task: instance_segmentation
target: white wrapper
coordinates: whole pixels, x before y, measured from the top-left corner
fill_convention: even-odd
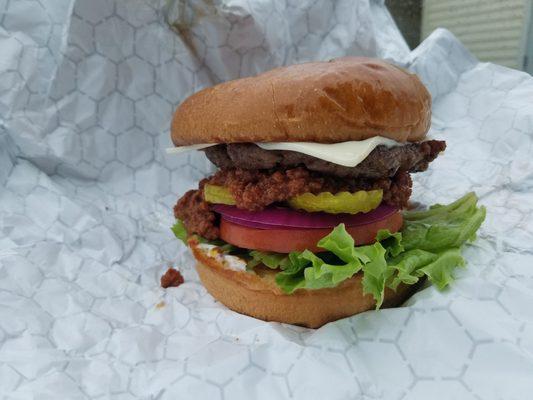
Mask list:
[[[528,399],[533,391],[533,145],[533,77],[496,65],[477,62],[447,30],[435,31],[419,48],[410,52],[381,1],[300,1],[246,0],[190,1],[166,6],[164,1],[132,0],[0,1],[0,397],[8,399],[135,399],[287,399]],[[415,176],[414,199],[423,203],[448,202],[474,189],[489,212],[476,242],[465,250],[468,267],[457,272],[457,281],[443,293],[430,286],[417,294],[402,308],[369,312],[312,330],[259,321],[230,311],[213,300],[198,281],[189,252],[171,235],[172,204],[212,168],[200,152],[178,157],[166,155],[172,111],[187,95],[216,82],[263,71],[275,66],[311,60],[322,60],[345,55],[367,55],[390,59],[418,73],[434,95],[432,137],[447,140],[448,150],[424,173]],[[186,283],[177,288],[161,290],[158,280],[170,264],[181,269]],[[166,20],[177,21],[172,32]]]

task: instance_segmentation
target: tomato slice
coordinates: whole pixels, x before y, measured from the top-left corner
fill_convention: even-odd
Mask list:
[[[220,229],[220,238],[226,242],[242,248],[283,253],[288,253],[292,251],[302,251],[306,249],[315,252],[324,250],[319,248],[316,245],[319,240],[330,233],[332,229],[328,228],[310,229],[260,229],[248,227],[233,223],[221,218]],[[361,245],[374,243],[378,231],[382,229],[387,229],[392,232],[396,232],[402,228],[403,220],[401,213],[397,212],[381,220],[368,224],[350,227],[346,228],[347,232],[353,237],[356,245]]]

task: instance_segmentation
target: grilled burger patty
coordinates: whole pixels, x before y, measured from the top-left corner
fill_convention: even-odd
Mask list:
[[[447,147],[444,141],[430,140],[425,142],[413,143],[394,147],[378,146],[358,165],[354,167],[347,167],[339,165],[297,152],[278,150],[265,150],[252,143],[221,144],[204,149],[206,156],[218,167],[222,169],[237,168],[247,170],[259,170],[277,168],[287,168],[299,166],[305,166],[307,170],[344,178],[355,178],[376,179],[392,177],[399,171],[416,172],[425,171],[430,163]]]

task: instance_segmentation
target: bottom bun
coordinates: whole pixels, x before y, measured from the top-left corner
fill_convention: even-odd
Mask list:
[[[254,272],[248,272],[229,269],[220,257],[211,257],[193,241],[189,242],[195,257],[198,261],[196,267],[201,280],[208,292],[216,299],[234,311],[266,321],[273,321],[298,325],[313,328],[317,328],[329,322],[357,314],[375,308],[376,303],[372,296],[363,294],[362,285],[362,274],[357,274],[334,288],[316,289],[317,290],[298,289],[292,294],[286,294],[282,292],[275,282],[276,271],[266,268],[256,267]],[[386,288],[382,308],[393,307],[400,305],[416,291],[416,285],[408,285],[400,284],[395,292]]]

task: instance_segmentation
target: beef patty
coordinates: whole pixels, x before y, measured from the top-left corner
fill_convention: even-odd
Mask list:
[[[250,143],[222,144],[210,147],[204,150],[210,161],[220,168],[237,168],[247,170],[257,170],[277,168],[287,168],[299,166],[305,166],[308,170],[344,178],[355,178],[376,179],[392,177],[399,171],[418,172],[426,170],[429,163],[437,157],[439,153],[445,150],[447,144],[443,141],[430,140],[425,142],[413,143],[394,147],[378,146],[359,164],[354,167],[347,167],[339,165],[297,152],[278,150],[265,150],[254,144]]]

